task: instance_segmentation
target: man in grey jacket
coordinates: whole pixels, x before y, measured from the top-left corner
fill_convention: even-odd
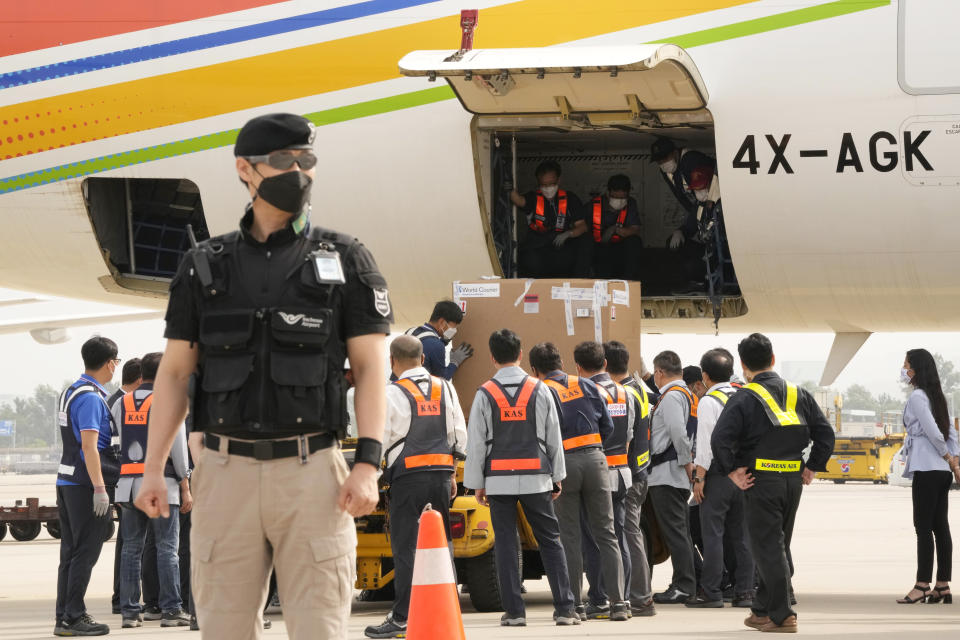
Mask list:
[[[125,542],[121,555],[120,597],[123,628],[139,627],[143,623],[140,608],[141,559],[148,525],[153,527],[157,551],[157,563],[160,591],[161,627],[189,626],[190,618],[182,609],[178,550],[179,546],[179,511],[185,513],[193,507],[188,481],[188,458],[185,426],[181,425],[174,442],[165,470],[168,503],[171,507],[169,517],[152,520],[133,505],[142,483],[150,412],[153,398],[153,383],[163,354],[156,352],[145,355],[141,360],[142,384],[115,403],[112,411],[115,421],[120,427],[121,451],[121,471],[116,493],[116,501],[123,511],[121,534]]]
[[[696,581],[692,540],[691,542],[688,504],[693,470],[693,436],[696,430],[697,399],[682,380],[682,368],[679,356],[671,351],[664,351],[654,358],[654,381],[662,393],[654,410],[651,427],[651,465],[649,475],[649,493],[657,518],[662,536],[670,550],[674,576],[667,591],[653,595],[657,604],[683,604],[696,593]]]
[[[520,590],[517,539],[517,503],[521,505],[539,544],[542,561],[552,591],[555,609],[554,616],[557,625],[574,625],[580,622],[574,610],[574,602],[553,501],[560,493],[560,483],[566,474],[557,408],[550,390],[519,367],[522,355],[520,338],[507,328],[491,334],[488,347],[497,373],[476,392],[468,423],[467,455],[464,474],[464,486],[475,490],[479,503],[489,506],[496,541],[495,550],[501,601],[505,612],[501,619],[501,626],[526,626],[525,609]]]

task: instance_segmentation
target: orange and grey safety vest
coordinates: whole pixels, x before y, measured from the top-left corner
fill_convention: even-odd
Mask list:
[[[603,442],[604,449],[609,469],[617,469],[628,466],[628,457],[627,453],[630,433],[632,426],[629,421],[628,398],[625,388],[611,379],[601,381],[596,381],[602,398],[606,400],[608,412],[611,417],[614,427],[612,434]]]
[[[120,428],[120,477],[142,477],[144,473],[144,461],[146,457],[148,427],[153,398],[152,383],[145,383],[132,392],[126,393],[121,400],[122,412]],[[165,476],[179,480],[169,456],[164,469]],[[136,391],[149,391],[147,395],[138,401],[135,396]]]
[[[654,407],[654,413],[659,405],[669,392],[679,392],[685,396],[689,408],[686,426],[686,434],[692,443],[696,435],[698,422],[697,418],[698,400],[696,396],[684,387],[672,386],[662,393],[657,403]],[[662,453],[651,455],[651,467],[655,467],[666,462],[678,459],[678,454],[672,442],[669,445]]]
[[[407,435],[392,445],[385,453],[385,458],[397,446],[403,445],[403,449],[387,470],[389,481],[407,474],[428,471],[443,471],[452,472],[454,468],[453,446],[449,443],[446,416],[447,399],[443,381],[439,378],[430,376],[429,381],[430,389],[425,395],[414,379],[402,378],[392,383],[402,391],[410,403],[411,409],[411,422]]]
[[[595,242],[603,242],[602,211],[602,198],[598,196],[593,199],[593,235]],[[622,227],[626,220],[627,212],[629,204],[619,211],[616,224]],[[609,242],[620,242],[622,239],[618,234],[614,233]]]
[[[546,203],[546,198],[539,189],[537,192],[535,210],[529,226],[531,230],[541,233],[549,231],[545,223],[546,221],[545,211]],[[566,227],[567,207],[567,195],[565,190],[558,190],[557,195],[557,214],[554,226],[555,231],[560,232],[564,231]]]
[[[485,466],[485,476],[499,476],[552,474],[551,464],[545,453],[546,443],[538,437],[536,413],[536,394],[539,384],[538,379],[526,376],[511,400],[507,395],[504,386],[497,380],[490,380],[479,387],[487,396],[491,406],[491,436],[486,443],[489,448]]]
[[[560,401],[560,408],[562,413],[561,432],[565,453],[588,448],[602,448],[602,441],[597,422],[586,417],[594,415],[595,410],[589,399],[585,395],[582,383],[578,376],[572,376],[559,371],[551,373],[543,382],[555,391]]]

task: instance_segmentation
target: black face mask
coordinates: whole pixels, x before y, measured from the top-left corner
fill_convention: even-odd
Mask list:
[[[256,197],[260,197],[266,202],[281,210],[295,215],[300,213],[309,201],[312,184],[312,178],[301,171],[292,171],[264,178],[257,189]]]

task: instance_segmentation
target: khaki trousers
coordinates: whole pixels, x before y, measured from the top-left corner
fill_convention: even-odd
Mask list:
[[[262,615],[272,566],[276,570],[279,590],[288,637],[295,640],[346,639],[355,576],[356,536],[353,519],[336,506],[338,491],[350,471],[337,446],[314,452],[303,465],[298,457],[266,461],[226,454],[227,438],[221,437],[221,451],[203,448],[191,481],[195,502],[192,518],[192,585],[199,625],[203,639],[259,640],[262,635]]]

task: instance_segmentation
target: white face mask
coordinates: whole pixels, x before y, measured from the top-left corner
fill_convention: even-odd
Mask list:
[[[676,171],[677,167],[677,160],[672,159],[660,164],[660,169],[666,174],[672,174]]]
[[[698,202],[704,202],[708,199],[709,193],[709,189],[701,189],[703,190],[697,189],[699,190],[694,190],[694,194]]]
[[[443,333],[443,338],[449,341],[453,339],[457,332],[457,328],[452,327],[448,327]]]
[[[548,199],[553,199],[557,194],[559,189],[558,185],[554,184],[549,186],[541,186],[540,189],[541,193]]]
[[[623,209],[627,205],[628,199],[626,198],[609,198],[608,201],[611,208],[618,211]]]
[[[901,368],[899,381],[904,384],[911,384],[911,377],[909,374],[909,369]]]

